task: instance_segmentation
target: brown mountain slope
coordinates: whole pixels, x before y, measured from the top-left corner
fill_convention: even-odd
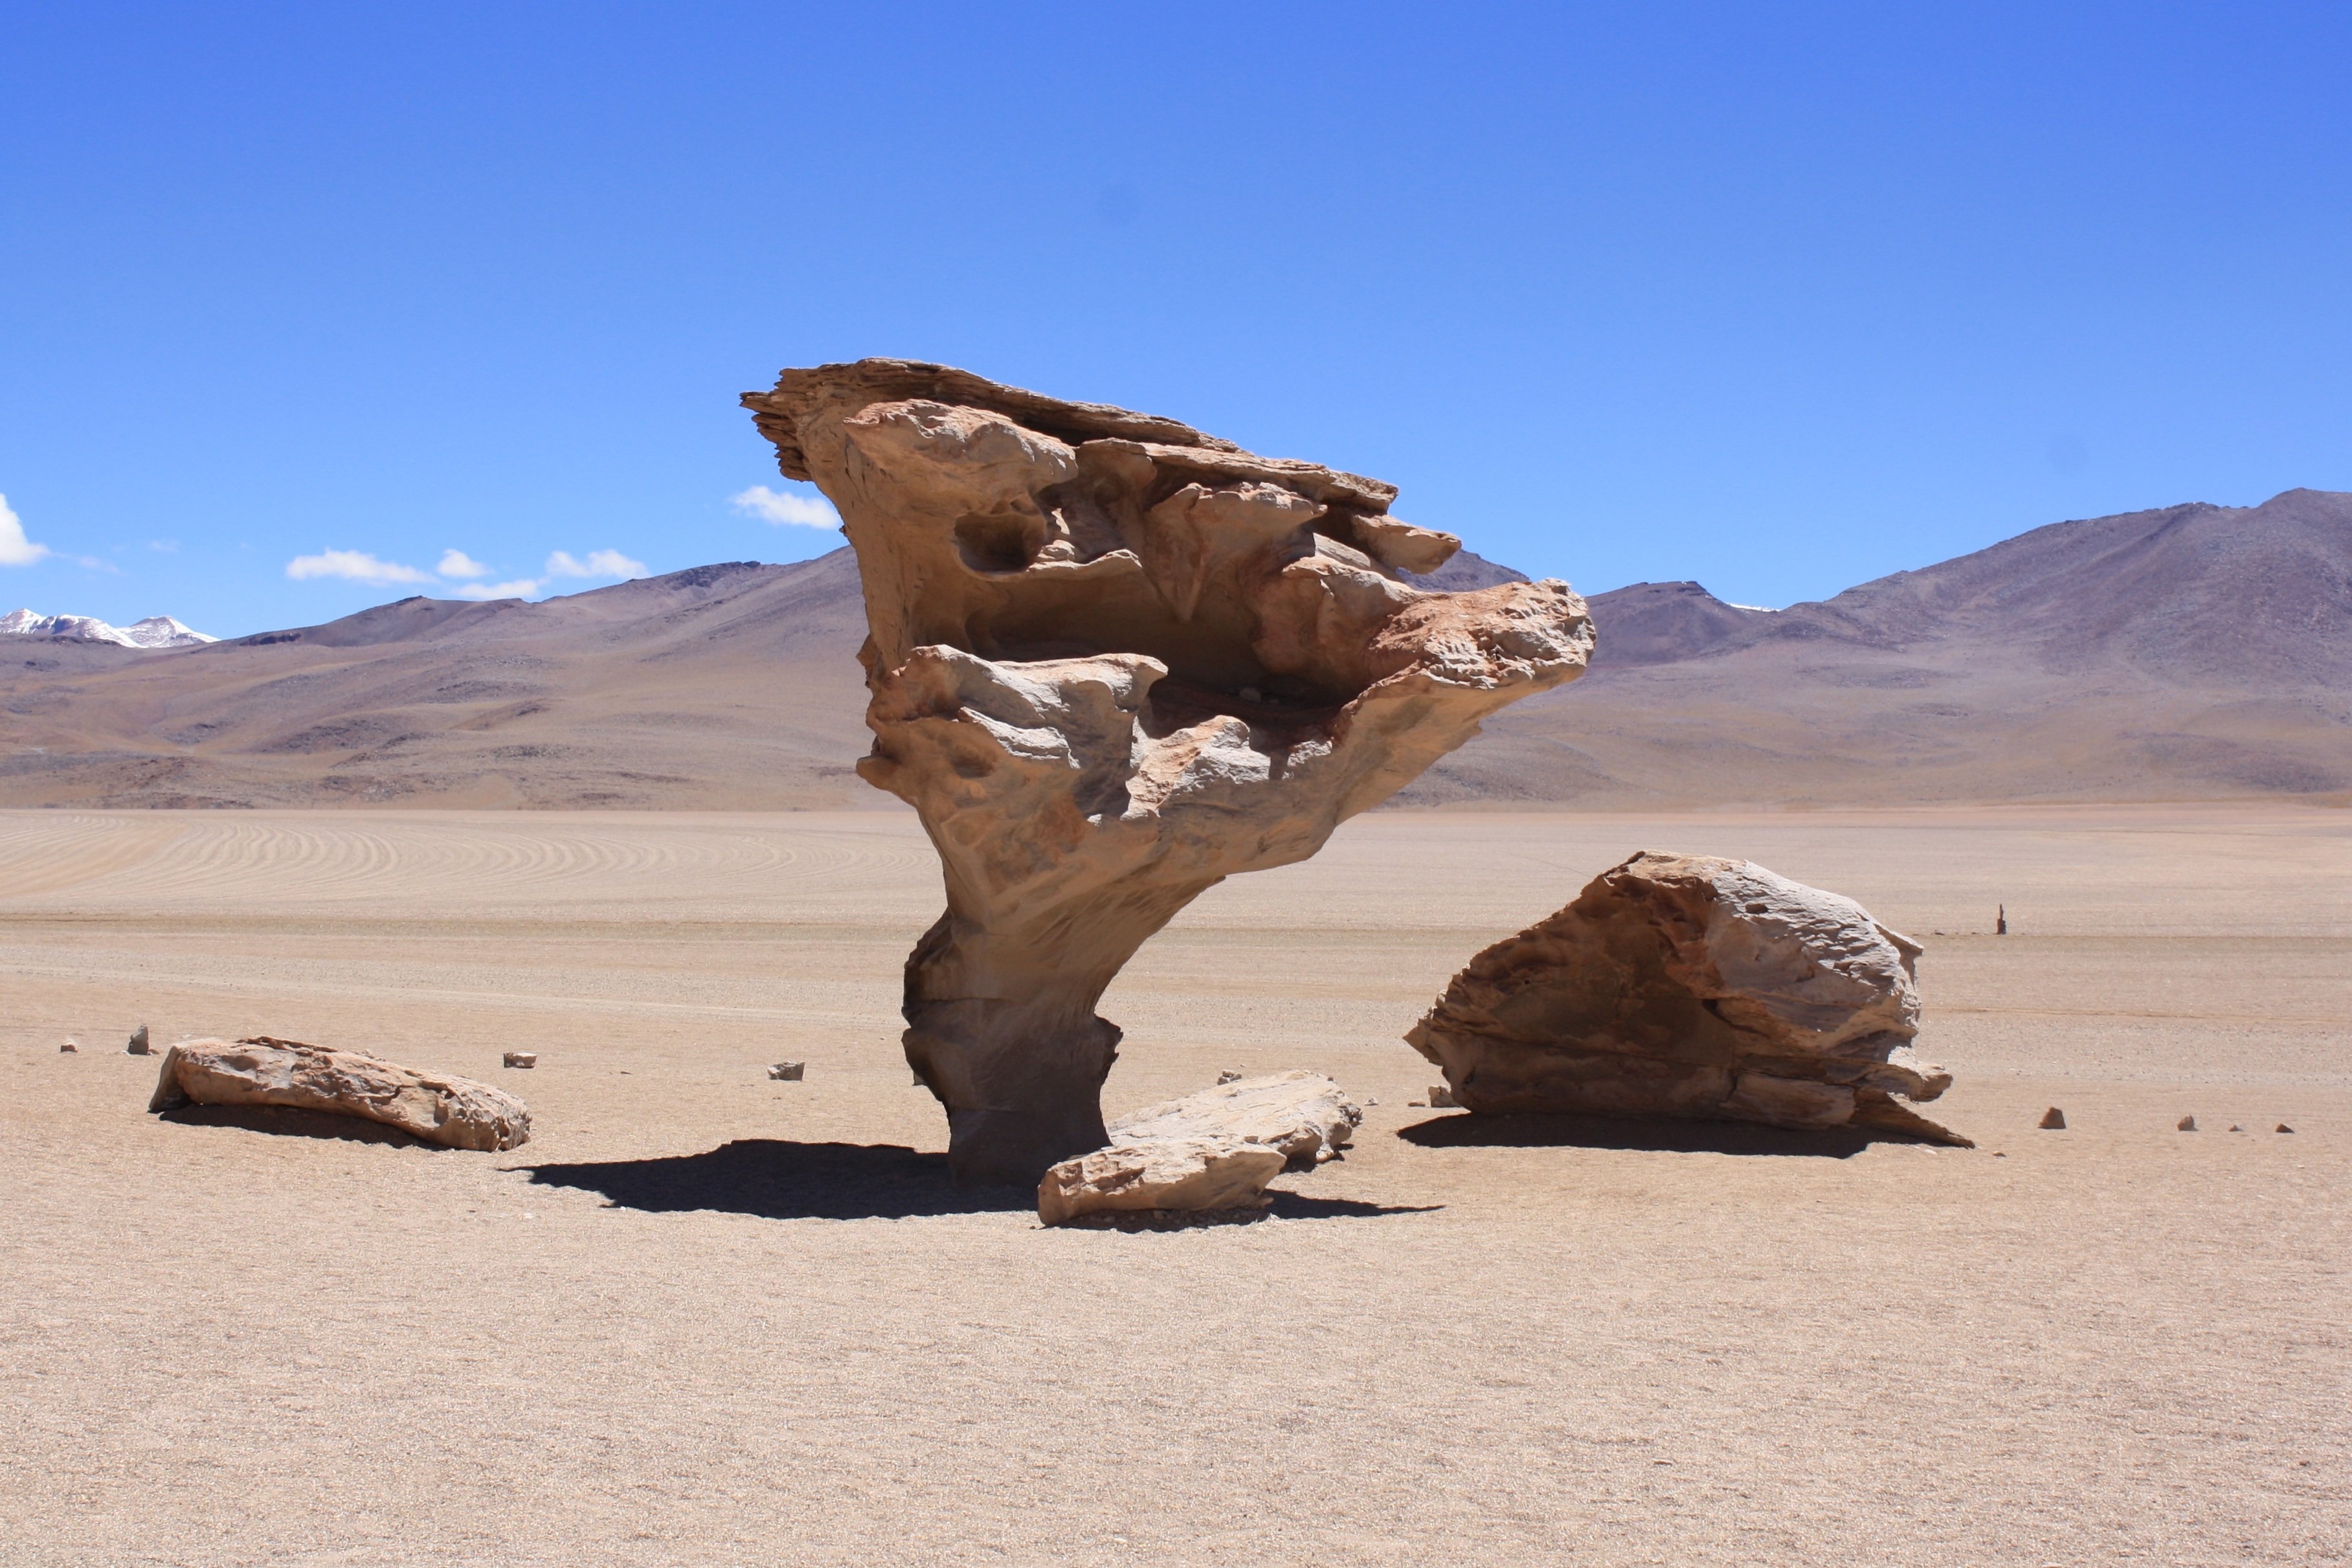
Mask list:
[[[1965,557],[1865,584],[1824,602],[1761,614],[1719,604],[1693,584],[1643,584],[1593,598],[1601,654],[1584,680],[1506,712],[1480,742],[1440,763],[1411,794],[1414,802],[1888,804],[1962,800],[2190,798],[2262,794],[2336,796],[2352,786],[2352,494],[2296,489],[2251,510],[2193,505],[2049,526]]]
[[[846,549],[797,566],[722,563],[540,603],[405,600],[320,626],[142,657],[100,670],[33,669],[23,659],[0,663],[0,803],[130,805],[401,804],[421,805],[834,807],[870,795],[850,771],[866,748],[863,682],[853,655],[864,631],[854,562]]]
[[[1776,613],[1724,605],[1695,584],[1642,584],[1593,597],[1601,652],[1584,680],[1510,710],[1402,797],[1410,804],[1790,805],[2352,794],[2352,495],[2293,490],[2256,508],[2179,507],[2045,527],[1979,552]],[[174,652],[83,654],[54,644],[0,653],[0,805],[337,805],[721,807],[884,805],[850,771],[867,745],[856,649],[864,634],[855,563],[846,550],[797,566],[715,565],[537,604],[408,600],[316,626]],[[1426,583],[1453,589],[1512,579],[1519,574],[1465,552]]]

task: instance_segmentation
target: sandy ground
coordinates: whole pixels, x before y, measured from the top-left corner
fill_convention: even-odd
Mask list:
[[[1160,1234],[1041,1230],[1019,1201],[945,1183],[942,1121],[896,1051],[898,965],[938,906],[935,866],[909,816],[0,814],[0,1562],[14,1563],[2306,1563],[2351,1558],[2352,814],[2240,807],[1686,818],[1383,815],[1351,825],[1318,861],[1219,888],[1146,951],[1105,1004],[1129,1041],[1106,1098],[1115,1111],[1240,1070],[1318,1066],[1378,1101],[1349,1159],[1301,1176],[1263,1223]],[[1849,894],[1926,941],[1927,1052],[1959,1075],[1937,1113],[1980,1140],[1978,1152],[1654,1125],[1484,1131],[1468,1116],[1407,1108],[1433,1077],[1398,1037],[1472,950],[1562,904],[1594,873],[1639,847],[1738,854]],[[121,1052],[137,1022],[158,1035],[274,1033],[490,1079],[528,1095],[538,1131],[523,1150],[486,1155],[144,1115],[155,1064]],[[509,1047],[542,1052],[536,1073],[499,1071]],[[766,1080],[782,1058],[811,1063],[804,1084]]]

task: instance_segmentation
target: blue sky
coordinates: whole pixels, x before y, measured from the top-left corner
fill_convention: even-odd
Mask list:
[[[0,0],[0,484],[23,541],[0,516],[0,609],[180,617],[220,635],[314,622],[410,593],[570,592],[625,572],[819,553],[837,537],[730,500],[758,485],[789,495],[734,398],[788,365],[881,353],[942,360],[1014,384],[1176,416],[1265,452],[1331,462],[1402,484],[1398,514],[1587,590],[1693,576],[1730,600],[1778,605],[1961,552],[2048,521],[2195,500],[2248,505],[2291,486],[2352,489],[2352,10],[2340,5],[985,7],[751,5],[55,5]]]

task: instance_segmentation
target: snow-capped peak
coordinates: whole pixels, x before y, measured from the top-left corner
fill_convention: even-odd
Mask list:
[[[216,638],[195,631],[167,615],[145,617],[127,627],[118,627],[93,617],[71,616],[44,616],[26,608],[0,616],[0,636],[98,641],[146,650],[192,646],[215,642]]]

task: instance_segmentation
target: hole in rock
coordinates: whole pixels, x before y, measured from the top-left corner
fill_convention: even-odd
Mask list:
[[[968,517],[958,524],[955,531],[960,552],[965,564],[973,571],[989,574],[1017,573],[1030,565],[1044,546],[1045,524],[1042,518],[1012,512]]]

